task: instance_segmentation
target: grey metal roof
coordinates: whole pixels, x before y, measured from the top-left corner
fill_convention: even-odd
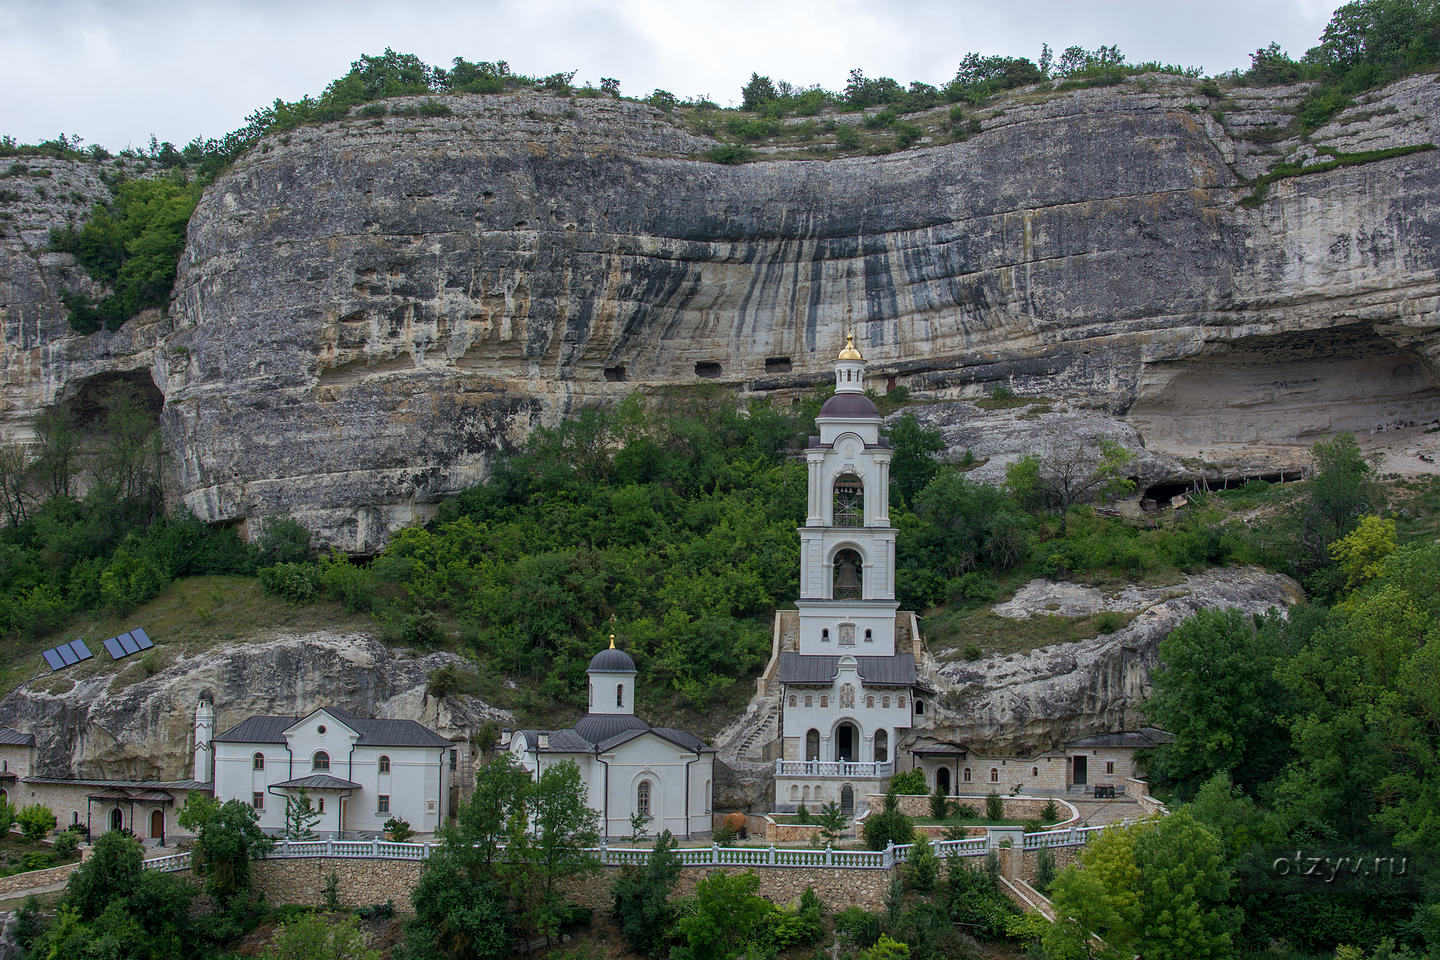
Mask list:
[[[629,714],[587,714],[574,725],[574,732],[587,741],[593,744],[602,742],[625,732],[635,730],[643,731],[650,729],[649,724],[639,717]]]
[[[916,672],[913,654],[898,654],[891,656],[854,656],[861,683],[867,686],[912,686],[916,684]],[[841,655],[804,655],[792,652],[782,652],[778,679],[783,683],[803,685],[829,685],[837,675]]]
[[[362,789],[359,784],[327,774],[314,774],[290,780],[274,785],[278,788],[305,789],[346,789],[353,790]]]
[[[36,742],[33,734],[29,734],[7,727],[0,727],[0,745],[36,746]]]
[[[716,751],[693,734],[674,728],[652,728],[643,720],[632,715],[602,715],[590,714],[578,721],[574,728],[553,731],[535,730],[520,731],[534,750],[541,753],[598,753],[607,751],[646,734],[653,734],[683,749],[702,753]],[[542,735],[546,738],[544,747],[539,746]]]
[[[1088,748],[1111,747],[1147,749],[1175,740],[1174,735],[1154,727],[1147,727],[1140,730],[1097,735],[1069,741],[1067,746],[1073,748]]]
[[[601,651],[592,658],[588,667],[588,672],[602,672],[622,674],[633,674],[638,672],[632,658],[622,650],[615,648],[610,648]]]
[[[24,778],[23,782],[51,785],[124,789],[155,790],[193,790],[208,791],[212,790],[212,784],[191,779],[185,779],[169,781],[143,781],[107,779],[64,778],[58,777],[33,776]]]
[[[388,746],[449,747],[451,742],[418,723],[410,720],[358,718],[342,708],[328,707],[323,709],[359,733],[357,745]],[[245,743],[286,743],[284,732],[304,718],[292,716],[269,716],[259,715],[250,717],[215,738],[214,742]]]
[[[875,404],[863,394],[847,392],[837,393],[825,401],[818,415],[819,417],[858,418],[882,418]]]

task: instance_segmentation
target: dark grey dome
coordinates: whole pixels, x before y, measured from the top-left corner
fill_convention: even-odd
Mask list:
[[[825,402],[819,413],[819,417],[862,418],[872,418],[879,419],[881,415],[874,403],[862,393],[837,393]]]
[[[589,664],[588,670],[592,672],[621,673],[633,674],[637,672],[633,659],[623,651],[612,647],[601,651],[594,656]]]
[[[651,727],[643,720],[631,714],[588,714],[575,723],[574,731],[590,743],[601,743],[621,733],[632,730],[647,730]]]

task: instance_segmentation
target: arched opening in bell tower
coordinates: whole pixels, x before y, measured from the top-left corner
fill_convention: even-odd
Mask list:
[[[844,473],[837,477],[832,488],[833,525],[840,527],[864,527],[864,491],[862,479],[854,473]]]
[[[837,599],[861,599],[863,594],[863,564],[859,553],[853,549],[848,548],[837,551],[833,563],[833,589],[832,598]]]

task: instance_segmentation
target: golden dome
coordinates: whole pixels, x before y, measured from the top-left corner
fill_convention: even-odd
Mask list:
[[[853,344],[853,334],[847,334],[847,341],[846,345],[838,355],[837,360],[858,360],[863,361],[863,357]]]

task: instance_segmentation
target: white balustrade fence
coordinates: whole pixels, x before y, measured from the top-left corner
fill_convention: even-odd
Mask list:
[[[676,849],[683,866],[702,867],[738,866],[745,867],[869,869],[888,869],[907,861],[913,845],[896,845],[882,851],[862,851],[807,848],[799,849],[769,847],[697,847]],[[375,840],[359,841],[322,840],[310,841],[277,841],[265,858],[272,859],[315,857],[426,861],[438,845],[430,843],[400,843]],[[1023,849],[1085,845],[1104,828],[1099,826],[1062,829],[1024,835]],[[984,856],[992,849],[987,836],[967,839],[938,841],[932,845],[939,858]],[[587,849],[605,866],[644,865],[652,853],[646,849],[601,847]],[[189,852],[146,860],[143,866],[165,872],[181,872],[191,868],[191,856]]]

